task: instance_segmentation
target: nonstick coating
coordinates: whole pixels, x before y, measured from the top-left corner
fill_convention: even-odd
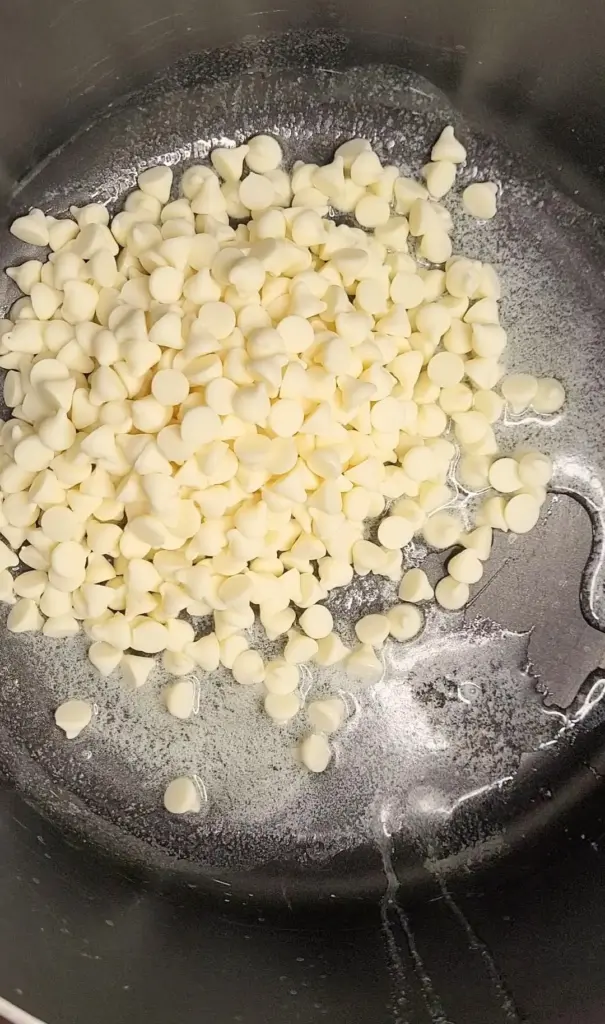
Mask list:
[[[509,366],[561,378],[568,392],[567,410],[549,423],[530,416],[505,428],[502,445],[533,441],[556,458],[553,491],[538,529],[526,538],[499,537],[484,583],[464,615],[431,615],[422,639],[388,661],[385,681],[371,692],[334,680],[346,693],[353,719],[338,742],[336,765],[320,779],[307,777],[285,757],[300,734],[299,724],[276,738],[258,710],[258,698],[221,679],[203,683],[199,718],[178,724],[159,708],[160,680],[135,697],[88,671],[77,643],[3,633],[0,655],[0,761],[30,802],[72,834],[125,861],[213,889],[228,881],[236,891],[319,899],[380,891],[391,876],[411,892],[480,870],[501,871],[512,851],[550,827],[563,807],[581,797],[574,772],[601,738],[603,681],[602,487],[605,476],[602,430],[605,414],[601,349],[605,328],[605,253],[596,221],[549,185],[548,168],[524,164],[495,140],[464,122],[432,84],[393,65],[341,66],[337,43],[316,38],[268,43],[259,56],[238,49],[183,63],[79,133],[34,172],[12,199],[12,216],[35,204],[54,214],[93,198],[114,203],[133,185],[137,169],[161,158],[178,167],[206,158],[211,146],[268,130],[283,139],[287,159],[325,160],[339,142],[358,134],[371,138],[382,158],[417,174],[443,124],[454,123],[470,154],[450,206],[455,211],[462,187],[475,178],[501,184],[498,218],[486,227],[456,221],[460,252],[495,263],[504,282],[503,320],[510,336]],[[173,774],[199,772],[208,789],[208,805],[200,818],[170,818],[161,807],[161,793]],[[330,599],[337,623],[346,631],[362,612],[378,610],[393,599],[392,587],[361,581]],[[54,726],[52,711],[68,695],[93,698],[98,707],[92,728],[69,745]],[[5,234],[1,243],[4,266],[29,256],[27,249]]]

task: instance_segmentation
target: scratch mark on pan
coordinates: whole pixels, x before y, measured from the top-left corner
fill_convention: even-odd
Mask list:
[[[252,17],[261,16],[279,13],[286,13],[285,9],[276,8],[278,9],[269,9],[250,12],[247,13],[247,17]]]
[[[62,10],[58,16],[49,23],[48,28],[50,30],[56,27],[60,22],[73,15],[73,8],[81,5],[86,0],[72,0],[71,4]]]
[[[172,21],[183,16],[181,12],[172,12],[171,14],[159,17],[141,25],[139,25],[129,31],[126,35],[127,36],[137,35],[162,23]]]
[[[430,977],[417,947],[415,938],[408,918],[399,905],[395,905],[400,923],[405,935],[407,944],[421,989],[424,1003],[431,1019],[431,1024],[452,1024],[446,1016],[440,999],[434,988]]]
[[[394,935],[388,923],[387,913],[393,910],[404,934],[406,943],[419,984],[423,1000],[432,1024],[450,1024],[446,1016],[440,999],[436,992],[423,960],[419,952],[410,922],[397,900],[397,896],[400,885],[396,872],[393,866],[391,836],[386,818],[386,811],[384,808],[381,815],[381,834],[379,834],[379,844],[387,886],[381,905],[381,915],[384,928],[390,935],[397,951],[398,963],[403,971],[403,966]]]
[[[292,904],[288,895],[286,887],[283,883],[281,887],[281,891],[285,904],[291,912],[293,909]]]
[[[417,946],[414,934],[407,916],[397,901],[397,896],[400,886],[393,864],[392,857],[391,835],[387,822],[387,809],[383,808],[381,812],[380,828],[378,832],[378,844],[382,859],[384,872],[387,884],[380,906],[381,920],[392,970],[399,989],[394,1008],[396,1024],[405,1024],[400,1015],[400,1011],[404,1012],[407,1020],[407,978],[403,961],[391,922],[393,913],[403,932],[416,977],[419,983],[423,1001],[432,1024],[451,1024],[445,1013]]]
[[[382,860],[386,883],[386,887],[380,903],[380,916],[382,928],[386,943],[387,955],[395,986],[396,992],[393,1003],[393,1024],[411,1024],[408,1014],[407,985],[407,975],[405,967],[390,919],[393,910],[397,908],[397,894],[399,887],[399,881],[393,867],[390,852],[390,834],[387,829],[383,811],[378,827],[378,845]]]
[[[510,561],[510,558],[506,558],[489,579],[469,601],[466,606],[467,609],[488,589],[498,576],[504,569]]]
[[[466,934],[469,948],[480,956],[489,979],[500,1001],[501,1008],[509,1024],[527,1024],[527,1018],[520,1012],[515,1003],[488,947],[478,936],[467,918],[450,894],[443,880],[437,877],[437,881],[442,894],[444,901]]]

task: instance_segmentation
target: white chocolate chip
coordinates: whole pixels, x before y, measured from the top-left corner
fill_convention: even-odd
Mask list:
[[[347,656],[345,665],[347,673],[354,678],[364,683],[369,684],[377,683],[383,675],[383,664],[376,655],[372,646],[364,644],[361,644]]]
[[[504,378],[501,385],[502,394],[510,405],[514,412],[524,412],[534,400],[537,394],[538,386],[538,382],[536,378],[529,374],[521,373],[516,374],[512,374]]]
[[[428,544],[440,550],[450,547],[457,543],[462,531],[460,520],[455,515],[445,512],[440,512],[433,515],[428,519],[423,528],[423,536]]]
[[[325,607],[321,605],[315,605],[305,610],[300,617],[299,623],[304,632],[310,637],[316,640],[322,639],[326,637],[331,633],[333,626],[333,618],[331,612]]]
[[[520,534],[529,532],[536,524],[538,520],[540,511],[540,503],[531,494],[519,494],[509,500],[504,509],[504,518],[507,526],[512,532]]]
[[[337,731],[341,726],[344,720],[346,712],[345,704],[340,697],[331,697],[319,700],[311,701],[307,708],[307,714],[310,722],[313,727],[320,732],[331,734]]]
[[[455,163],[444,159],[437,160],[439,161],[428,163],[423,169],[423,175],[425,179],[428,191],[433,198],[440,199],[446,195],[450,190],[455,182],[456,170]]]
[[[413,639],[422,629],[424,621],[422,613],[414,604],[404,604],[397,605],[390,609],[387,615],[390,635],[400,641],[405,641]]]
[[[123,655],[120,666],[123,681],[130,689],[137,689],[146,683],[153,668],[155,663],[152,658],[146,658],[136,655]]]
[[[435,596],[439,605],[445,609],[454,611],[459,610],[468,602],[470,594],[468,584],[456,581],[453,577],[448,575],[439,581],[435,588]]]
[[[554,378],[539,378],[537,384],[537,388],[530,402],[537,413],[552,414],[558,412],[565,402],[565,392],[563,387],[559,381]]]
[[[166,204],[169,200],[173,177],[173,173],[171,168],[161,164],[145,170],[140,173],[137,180],[139,188],[142,192],[156,199],[162,204]]]
[[[382,647],[389,633],[389,623],[386,615],[376,614],[373,614],[365,616],[358,620],[355,626],[355,631],[358,638],[362,644],[377,647]]]
[[[78,699],[73,699],[65,702],[58,707],[55,712],[55,721],[57,725],[65,734],[68,739],[74,739],[88,726],[92,718],[93,709],[90,703],[86,701]]]
[[[289,638],[284,650],[284,657],[287,662],[293,665],[297,665],[311,660],[318,651],[318,646],[316,640],[309,636],[302,634],[295,630],[291,630],[289,634]]]
[[[241,685],[252,685],[260,683],[265,679],[265,665],[261,656],[257,651],[247,650],[240,653],[235,659],[232,668],[232,672],[235,680]]]
[[[195,699],[195,686],[193,680],[189,679],[183,679],[169,685],[164,691],[164,699],[167,709],[172,716],[181,719],[188,719],[192,714],[194,709]]]
[[[466,213],[478,219],[487,220],[492,219],[497,213],[496,198],[498,190],[496,185],[487,181],[486,183],[474,183],[468,186],[464,189],[462,197],[463,207]]]
[[[531,451],[520,455],[518,462],[518,472],[520,480],[520,486],[541,486],[546,487],[551,480],[553,469],[552,461],[549,457],[538,452]]]
[[[493,532],[490,526],[480,526],[466,534],[461,535],[460,542],[463,546],[475,552],[478,558],[485,562],[488,559],[491,552],[493,537]]]
[[[245,160],[250,170],[260,174],[264,174],[279,167],[282,159],[282,151],[279,142],[271,136],[262,134],[249,139],[247,150],[245,156]]]
[[[491,465],[489,469],[488,477],[490,485],[496,490],[504,494],[513,492],[519,490],[522,485],[518,465],[515,459],[511,458],[502,458],[494,461]]]
[[[278,723],[283,724],[289,721],[297,715],[300,709],[301,705],[300,699],[296,693],[292,692],[281,694],[270,692],[266,695],[264,702],[264,708],[269,717]]]
[[[314,662],[321,666],[327,667],[343,660],[349,654],[349,650],[335,633],[331,633],[325,637],[318,640],[318,650],[314,657]]]
[[[475,552],[470,549],[465,549],[452,557],[448,563],[448,573],[455,580],[460,583],[471,585],[477,583],[481,578],[483,574],[483,567],[482,563]]]
[[[442,131],[431,151],[431,159],[434,161],[446,160],[458,164],[465,161],[467,155],[464,147],[455,136],[453,127],[448,124]]]
[[[186,775],[173,780],[167,787],[164,793],[164,807],[170,813],[175,814],[196,813],[200,811],[201,807],[201,800],[199,792],[194,780]]]
[[[414,534],[414,527],[412,523],[403,517],[394,515],[396,516],[389,516],[382,520],[378,529],[378,538],[381,544],[386,548],[390,550],[397,550],[402,548],[410,542]]]
[[[427,600],[431,600],[434,596],[434,592],[426,574],[422,569],[416,568],[407,571],[402,578],[399,588],[398,594],[402,601],[415,603]]]
[[[332,756],[329,744],[325,736],[316,733],[312,733],[303,740],[300,746],[300,754],[302,762],[312,773],[322,773],[328,766]]]

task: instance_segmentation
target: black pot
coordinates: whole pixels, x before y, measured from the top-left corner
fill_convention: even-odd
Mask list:
[[[600,1024],[605,1016],[605,984],[600,953],[605,905],[601,842],[605,817],[600,783],[605,722],[598,701],[602,644],[598,618],[586,606],[587,634],[566,625],[545,641],[545,650],[563,650],[555,683],[549,680],[550,706],[572,709],[554,747],[515,768],[513,787],[493,787],[461,810],[454,825],[434,827],[421,846],[401,840],[318,859],[296,843],[249,848],[237,834],[228,838],[239,857],[214,856],[213,837],[186,836],[149,805],[135,796],[136,780],[118,774],[100,752],[94,788],[73,763],[68,768],[52,726],[50,696],[34,706],[30,665],[26,695],[13,679],[27,668],[14,637],[3,640],[0,757],[8,782],[0,794],[1,994],[50,1024],[115,1021],[313,1024],[325,1020],[346,1024]],[[173,150],[175,159],[192,123],[203,139],[262,129],[299,119],[301,152],[330,151],[330,110],[360,109],[370,132],[372,115],[438,118],[430,103],[451,103],[472,127],[478,159],[506,161],[526,181],[534,174],[557,222],[591,244],[590,263],[602,276],[605,199],[605,77],[601,66],[605,21],[602,5],[451,3],[317,3],[307,10],[287,0],[279,9],[256,11],[240,0],[216,8],[188,0],[111,0],[103,7],[86,0],[21,0],[4,14],[4,103],[0,112],[1,188],[7,222],[29,205],[44,201],[50,213],[107,189],[113,171]],[[564,504],[556,535],[556,558],[583,567],[591,540],[571,538]],[[409,74],[424,76],[434,89],[409,106]],[[307,105],[318,111],[317,132],[305,120]],[[519,591],[532,585],[519,569]],[[4,264],[19,250],[8,242]]]

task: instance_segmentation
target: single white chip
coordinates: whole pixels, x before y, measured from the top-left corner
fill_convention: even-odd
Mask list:
[[[490,466],[488,474],[489,483],[493,488],[501,493],[505,494],[514,492],[520,489],[522,485],[522,481],[520,477],[518,463],[514,458],[506,458],[496,459]]]
[[[262,134],[249,139],[245,156],[245,161],[250,170],[260,174],[264,174],[279,167],[282,160],[282,150],[279,142],[271,136]]]
[[[184,776],[173,780],[167,787],[164,793],[164,807],[169,813],[176,814],[196,813],[200,811],[202,802],[196,782],[190,777]]]
[[[182,679],[168,686],[164,691],[164,699],[167,709],[172,716],[181,719],[186,719],[190,717],[194,711],[195,701],[195,685],[192,679]]]
[[[281,694],[271,692],[266,695],[264,702],[264,707],[267,715],[279,724],[284,724],[294,718],[299,711],[301,706],[301,702],[299,696],[293,692]]]
[[[371,614],[365,616],[358,620],[355,626],[355,631],[358,638],[362,644],[374,647],[382,647],[389,633],[389,622],[387,616],[380,614]]]
[[[519,455],[518,460],[518,471],[521,485],[526,487],[539,486],[546,487],[552,478],[553,468],[552,460],[547,456],[538,452],[531,451]]]
[[[531,400],[531,403],[536,412],[546,414],[553,414],[557,412],[561,409],[565,402],[566,397],[564,388],[560,382],[554,378],[539,378],[537,384],[537,389]]]
[[[466,213],[478,219],[487,220],[491,219],[496,215],[497,209],[496,199],[498,192],[497,186],[493,183],[489,182],[483,183],[474,183],[466,187],[463,192],[462,197],[463,208]]]
[[[92,706],[89,702],[79,699],[72,699],[65,702],[58,707],[55,712],[55,721],[57,725],[65,734],[68,739],[74,739],[88,726],[92,718],[93,710]]]
[[[399,596],[402,601],[416,603],[430,600],[434,597],[434,592],[426,574],[421,568],[414,568],[407,571],[402,577],[398,592]]]
[[[521,534],[529,532],[538,522],[540,510],[540,503],[535,497],[529,494],[519,494],[510,499],[506,504],[504,511],[504,517],[506,524],[511,531],[515,533]]]
[[[367,684],[375,684],[381,679],[384,671],[384,667],[382,662],[377,656],[372,645],[361,644],[349,654],[346,660],[345,666],[348,675],[361,682]]]
[[[437,549],[442,550],[452,546],[457,543],[462,531],[462,526],[458,517],[454,513],[438,512],[429,517],[424,526],[422,531],[424,538],[428,544]]]
[[[501,383],[501,388],[502,394],[509,404],[514,412],[519,413],[525,411],[533,402],[537,394],[538,388],[538,382],[536,378],[530,374],[520,373],[508,375]]]
[[[394,515],[388,516],[382,520],[378,528],[378,539],[383,546],[390,550],[399,550],[408,544],[412,539],[415,531],[414,526],[409,520],[401,516]]]
[[[455,580],[460,583],[471,585],[476,583],[481,579],[484,570],[483,565],[477,554],[470,549],[465,549],[452,557],[449,561],[447,566],[449,575]]]
[[[341,727],[346,715],[346,708],[343,700],[339,697],[331,697],[319,700],[311,701],[307,708],[307,715],[312,726],[320,732],[331,734],[335,732]]]
[[[322,773],[328,766],[332,756],[328,740],[323,735],[316,733],[312,733],[303,740],[300,746],[300,754],[302,762],[312,773]]]
[[[449,575],[440,580],[435,587],[435,597],[439,605],[446,610],[460,610],[468,602],[470,595],[469,587],[467,583],[459,582]]]
[[[424,619],[421,611],[413,604],[403,604],[395,605],[387,614],[390,635],[400,641],[407,641],[412,639],[417,636],[423,627]]]
[[[333,618],[329,609],[322,605],[315,605],[306,609],[301,615],[299,619],[299,624],[305,633],[310,637],[316,640],[322,639],[326,637],[331,633],[333,626]]]
[[[265,664],[261,656],[257,651],[250,650],[246,650],[238,654],[233,663],[232,668],[232,673],[235,681],[241,685],[252,685],[260,683],[265,679]]]

